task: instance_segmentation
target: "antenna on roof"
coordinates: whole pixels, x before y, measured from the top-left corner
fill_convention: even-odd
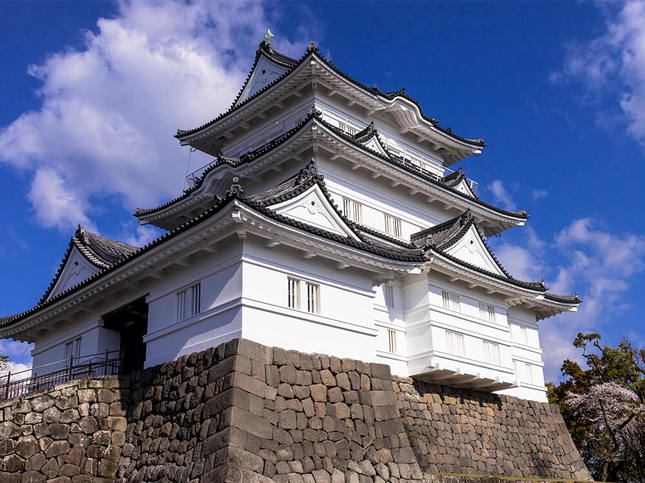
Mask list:
[[[267,31],[265,35],[263,40],[266,45],[270,44],[270,39],[274,37],[274,33],[273,35],[269,27],[267,27]]]

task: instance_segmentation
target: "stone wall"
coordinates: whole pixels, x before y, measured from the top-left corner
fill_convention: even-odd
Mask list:
[[[2,483],[23,482],[43,482],[48,481],[60,483],[72,481],[80,483],[115,479],[125,437],[127,422],[124,402],[127,398],[127,384],[120,384],[116,377],[108,377],[78,380],[62,384],[46,392],[32,394],[16,399],[0,402],[0,456],[1,460],[0,479]]]
[[[430,473],[464,473],[505,476],[587,480],[591,478],[568,432],[557,406],[501,395],[430,384],[408,378],[394,377],[393,385],[405,429],[414,449],[417,459],[423,470]]]
[[[1,467],[0,481],[51,481],[61,482],[110,481],[272,481],[295,482],[458,481],[447,472],[546,478],[589,478],[556,409],[544,404],[522,401],[518,399],[417,384],[410,379],[392,378],[388,366],[263,346],[241,338],[122,378],[101,378],[64,384],[48,392],[1,403],[0,444]],[[481,481],[473,476],[459,481]]]

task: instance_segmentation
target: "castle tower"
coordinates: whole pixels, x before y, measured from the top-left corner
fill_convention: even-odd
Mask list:
[[[424,113],[421,106],[403,90],[388,93],[366,86],[338,69],[312,43],[298,60],[277,52],[267,37],[259,46],[249,76],[228,110],[198,128],[176,131],[179,142],[213,156],[211,162],[188,176],[189,188],[180,196],[160,206],[135,212],[138,221],[168,230],[166,234],[139,250],[78,229],[48,292],[34,308],[0,322],[0,336],[35,342],[34,366],[105,351],[119,351],[131,367],[150,366],[239,337],[274,346],[389,364],[394,374],[487,391],[498,391],[528,399],[546,401],[538,327],[541,320],[565,311],[575,311],[580,302],[577,296],[552,295],[542,281],[518,281],[501,265],[487,244],[488,237],[527,223],[527,212],[505,211],[479,198],[476,183],[453,165],[485,149],[484,140],[461,137]]]

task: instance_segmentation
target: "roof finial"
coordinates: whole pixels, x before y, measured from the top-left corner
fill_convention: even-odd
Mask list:
[[[263,42],[268,45],[269,43],[270,45],[270,39],[274,37],[274,33],[273,35],[269,27],[267,27],[267,31],[264,37]]]

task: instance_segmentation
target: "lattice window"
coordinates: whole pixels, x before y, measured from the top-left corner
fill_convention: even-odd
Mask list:
[[[394,292],[392,284],[388,283],[384,283],[382,286],[383,288],[383,292],[385,304],[388,308],[394,308],[395,304],[394,299]]]
[[[500,345],[497,343],[489,341],[483,341],[484,355],[484,360],[491,363],[499,365],[501,362]]]
[[[460,311],[461,308],[460,303],[460,299],[459,295],[444,290],[443,292],[442,290],[443,307],[450,310],[456,311]]]
[[[198,283],[190,287],[177,293],[177,320],[180,321],[191,317],[201,312],[201,284]]]
[[[362,223],[362,205],[358,202],[345,197],[343,197],[343,212],[347,218],[354,221],[358,223]]]
[[[309,282],[306,282],[307,294],[307,312],[318,314],[320,311],[320,285]]]
[[[388,341],[388,351],[391,353],[396,353],[398,352],[397,347],[397,334],[395,330],[391,329],[387,329]]]
[[[295,309],[300,309],[300,280],[293,278],[289,277],[288,280],[287,294],[288,298],[288,307]]]
[[[401,239],[401,221],[400,219],[386,213],[384,214],[385,224],[385,232],[388,234]]]
[[[464,338],[463,334],[457,332],[446,330],[447,350],[451,353],[455,355],[465,355],[465,351]]]
[[[80,337],[66,343],[65,346],[66,355],[65,357],[69,364],[71,364],[75,361],[77,361],[80,359],[81,339]]]
[[[489,304],[479,303],[479,310],[480,318],[484,320],[491,321],[495,321],[495,307]]]

